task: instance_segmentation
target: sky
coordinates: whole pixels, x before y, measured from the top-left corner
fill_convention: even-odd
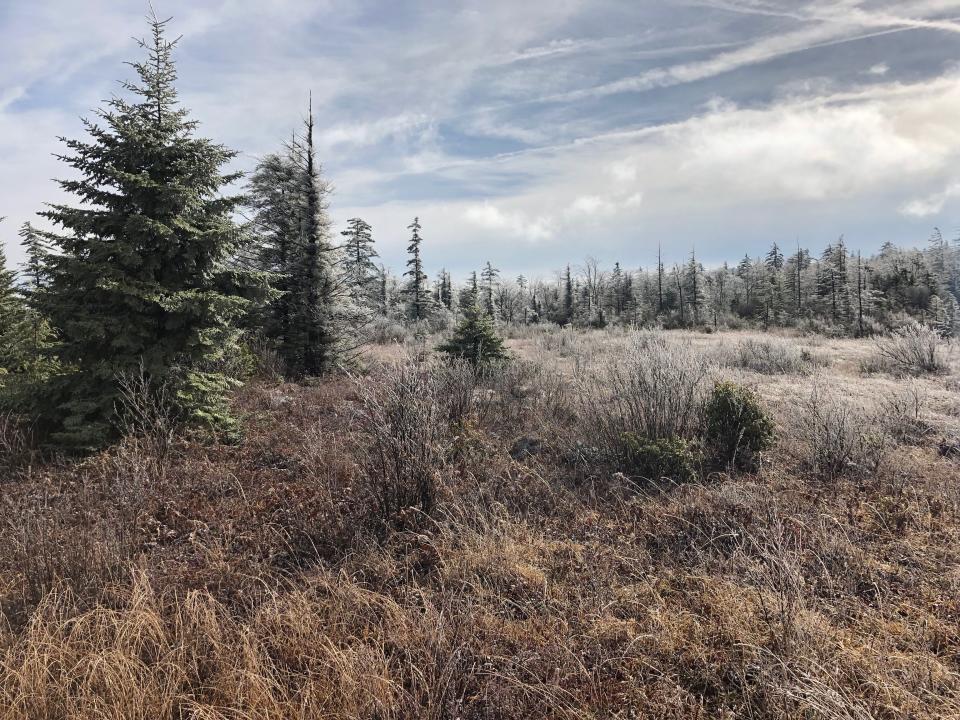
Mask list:
[[[323,171],[334,187],[330,213],[338,231],[355,215],[371,222],[383,262],[401,270],[412,217],[420,216],[427,270],[449,269],[459,277],[489,261],[508,275],[546,276],[591,256],[606,266],[649,267],[661,245],[665,263],[682,262],[693,249],[707,266],[763,253],[774,241],[787,249],[799,243],[817,252],[843,233],[850,247],[870,252],[886,242],[920,246],[937,226],[954,238],[960,222],[960,0],[307,0],[154,0],[158,16],[172,16],[170,32],[182,36],[176,54],[182,103],[200,123],[200,132],[239,151],[236,168],[247,171],[300,127],[312,92]],[[13,262],[22,259],[15,230],[49,202],[67,201],[52,178],[66,177],[58,136],[82,137],[81,120],[116,92],[141,54],[132,38],[145,36],[147,4],[138,0],[0,0],[0,217],[0,235]]]

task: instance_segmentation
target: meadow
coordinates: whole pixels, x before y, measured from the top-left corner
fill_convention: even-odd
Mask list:
[[[174,428],[160,399],[127,382],[128,429],[123,441],[86,459],[55,459],[38,454],[25,430],[9,419],[0,431],[3,484],[0,538],[0,719],[71,718],[216,719],[345,718],[788,718],[911,719],[960,717],[960,361],[951,343],[918,326],[887,339],[837,339],[795,333],[580,330],[525,326],[508,331],[509,361],[483,372],[437,357],[433,336],[366,347],[356,368],[302,385],[272,377],[269,361],[230,401],[244,428],[240,442],[219,444]],[[709,452],[708,410],[721,380],[745,389],[771,423],[771,438],[761,451],[718,459]]]

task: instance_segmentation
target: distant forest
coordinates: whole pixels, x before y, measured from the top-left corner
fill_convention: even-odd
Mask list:
[[[738,263],[707,269],[692,251],[687,263],[667,266],[657,257],[649,268],[629,269],[617,263],[606,269],[590,258],[578,265],[567,265],[550,280],[509,277],[488,263],[456,292],[447,273],[442,270],[432,286],[433,307],[454,312],[476,294],[485,313],[506,323],[550,323],[598,328],[610,325],[734,328],[749,326],[763,328],[792,326],[835,335],[866,335],[886,331],[909,317],[931,325],[950,337],[960,330],[960,239],[949,241],[936,229],[925,249],[903,249],[886,242],[877,253],[867,256],[851,251],[842,237],[816,255],[801,247],[787,253],[776,243],[761,257],[744,256]],[[381,313],[403,321],[415,316],[403,301],[409,281],[397,278],[381,267],[376,303]]]

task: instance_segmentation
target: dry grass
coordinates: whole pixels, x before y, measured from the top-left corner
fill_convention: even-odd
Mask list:
[[[598,444],[579,381],[628,367],[630,382],[709,364],[725,345],[754,337],[695,335],[639,340],[660,348],[657,362],[643,363],[629,334],[525,331],[510,340],[517,362],[480,379],[383,347],[360,379],[335,378],[310,387],[263,383],[242,390],[234,402],[245,418],[246,439],[237,446],[204,445],[178,437],[164,444],[164,460],[146,429],[110,451],[78,463],[26,463],[4,487],[0,534],[0,719],[97,718],[370,718],[859,718],[960,718],[960,466],[936,447],[957,434],[960,388],[956,374],[925,375],[905,383],[887,375],[860,376],[860,363],[874,351],[867,340],[778,339],[821,354],[827,365],[814,375],[796,366],[771,374],[738,365],[720,373],[755,386],[777,417],[779,443],[756,473],[712,476],[697,484],[638,485],[606,463],[570,463],[570,444]],[[883,437],[882,461],[866,463],[853,452],[834,465],[813,442]],[[417,489],[429,477],[431,503],[385,509],[374,488]],[[510,455],[518,438],[535,451]],[[615,392],[617,386],[586,383],[594,391]]]

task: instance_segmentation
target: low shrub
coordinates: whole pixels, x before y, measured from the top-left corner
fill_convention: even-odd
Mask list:
[[[803,449],[803,460],[808,470],[821,479],[828,480],[859,473],[876,472],[884,460],[891,445],[891,436],[882,419],[827,387],[818,379],[813,385],[810,395],[800,403],[794,418],[793,436],[801,442]]]
[[[402,323],[395,319],[381,316],[374,319],[365,329],[365,334],[369,342],[379,345],[401,344],[407,341],[411,335],[410,330]]]
[[[359,424],[369,444],[363,464],[369,493],[377,506],[381,521],[388,523],[410,508],[429,514],[436,503],[440,476],[447,466],[447,456],[457,432],[461,429],[472,407],[476,376],[466,363],[413,362],[388,369],[383,376],[361,385],[359,389],[360,403]]]
[[[908,382],[903,388],[880,401],[880,417],[886,430],[895,441],[907,445],[920,445],[934,430],[924,417],[926,397],[917,380]]]
[[[641,332],[636,335],[627,351],[619,357],[614,357],[605,365],[585,375],[579,387],[580,412],[590,437],[610,449],[618,448],[625,433],[653,440],[678,438],[693,439],[700,435],[704,405],[709,389],[713,367],[708,359],[687,342],[668,339],[662,332]]]
[[[755,467],[758,453],[771,448],[774,436],[774,423],[764,409],[757,395],[749,388],[730,382],[720,382],[715,385],[706,407],[706,443],[714,460],[724,465],[730,465],[744,469]]]
[[[899,376],[931,374],[945,371],[948,367],[946,355],[947,344],[935,329],[912,321],[892,332],[890,336],[876,340],[874,355],[862,364],[862,370],[866,372],[887,372]]]
[[[698,442],[681,438],[664,438],[651,440],[637,436],[631,433],[625,433],[622,437],[622,459],[628,471],[635,475],[652,480],[668,479],[677,482],[687,482],[695,480],[700,474],[702,463],[702,452]]]
[[[734,347],[722,347],[718,353],[721,364],[728,367],[747,369],[758,373],[770,375],[781,374],[800,374],[810,372],[813,367],[822,363],[809,352],[786,340],[774,339],[747,339],[740,342]]]

